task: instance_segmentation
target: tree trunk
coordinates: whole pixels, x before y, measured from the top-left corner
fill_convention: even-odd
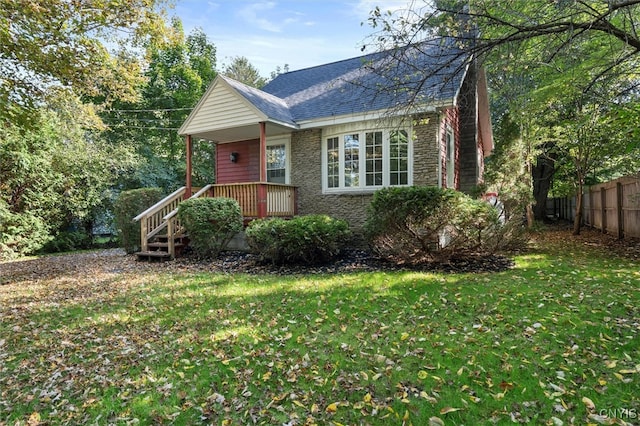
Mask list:
[[[580,235],[582,218],[582,214],[583,192],[583,186],[581,182],[578,188],[578,192],[576,195],[576,203],[574,219],[573,230],[573,235]]]
[[[533,207],[531,203],[528,203],[526,207],[526,214],[527,224],[528,228],[532,228],[535,222],[534,216]]]
[[[536,162],[531,169],[533,190],[533,194],[535,202],[533,209],[533,213],[535,220],[541,221],[546,219],[546,204],[548,195],[551,185],[553,176],[555,173],[555,162],[558,156],[554,149],[555,144],[551,143],[546,143],[543,148],[543,153],[536,158]]]

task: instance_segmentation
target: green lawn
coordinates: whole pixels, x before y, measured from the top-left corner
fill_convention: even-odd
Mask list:
[[[89,274],[79,278],[60,272],[50,279],[11,282],[0,286],[0,424],[251,424],[456,425],[531,423],[555,425],[640,423],[640,265],[600,249],[567,239],[545,239],[533,251],[515,257],[516,268],[502,273],[464,274],[389,272],[280,277],[179,272],[168,268]]]

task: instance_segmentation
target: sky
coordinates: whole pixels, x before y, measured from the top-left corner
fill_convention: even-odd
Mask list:
[[[182,21],[186,35],[194,28],[201,28],[217,48],[217,66],[219,70],[234,57],[245,56],[263,77],[268,77],[278,67],[283,68],[286,63],[291,71],[359,56],[370,51],[362,53],[360,49],[374,31],[367,22],[370,12],[377,5],[383,10],[397,10],[406,7],[410,0],[233,0],[175,0],[175,8],[169,11],[169,16],[178,16]]]

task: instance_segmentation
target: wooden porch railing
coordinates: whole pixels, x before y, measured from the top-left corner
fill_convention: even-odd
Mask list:
[[[269,183],[239,183],[231,184],[208,185],[194,192],[190,198],[211,197],[225,197],[235,199],[240,205],[244,218],[279,217],[293,216],[297,214],[296,187],[290,185]],[[134,218],[134,221],[140,221],[141,231],[141,252],[147,252],[152,238],[166,228],[168,252],[171,257],[175,257],[175,237],[182,234],[184,230],[177,216],[178,206],[184,199],[187,187],[182,187],[160,201]]]
[[[184,233],[184,228],[180,222],[177,215],[178,210],[177,208],[162,218],[167,224],[167,233],[168,251],[171,257],[174,258],[176,253],[175,246],[176,237]],[[189,199],[204,197],[202,198],[210,197],[212,193],[211,190],[212,185],[209,184],[194,193]]]
[[[141,231],[141,251],[144,252],[148,251],[148,243],[151,238],[167,227],[167,223],[164,218],[166,216],[177,209],[178,205],[183,201],[186,190],[186,187],[182,187],[169,195],[134,218],[133,221],[140,221]]]
[[[293,216],[297,214],[296,187],[291,185],[270,183],[253,183],[221,184],[212,185],[213,197],[225,197],[235,199],[240,205],[244,218],[281,217]]]

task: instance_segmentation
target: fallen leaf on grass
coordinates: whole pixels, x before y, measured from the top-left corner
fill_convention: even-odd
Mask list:
[[[461,409],[462,408],[445,407],[440,410],[440,414],[442,415],[447,414],[453,412],[460,411]]]
[[[429,426],[444,426],[444,422],[443,420],[439,418],[434,416],[429,419]]]
[[[588,410],[591,412],[595,411],[595,405],[591,399],[587,397],[582,397],[582,401]]]

